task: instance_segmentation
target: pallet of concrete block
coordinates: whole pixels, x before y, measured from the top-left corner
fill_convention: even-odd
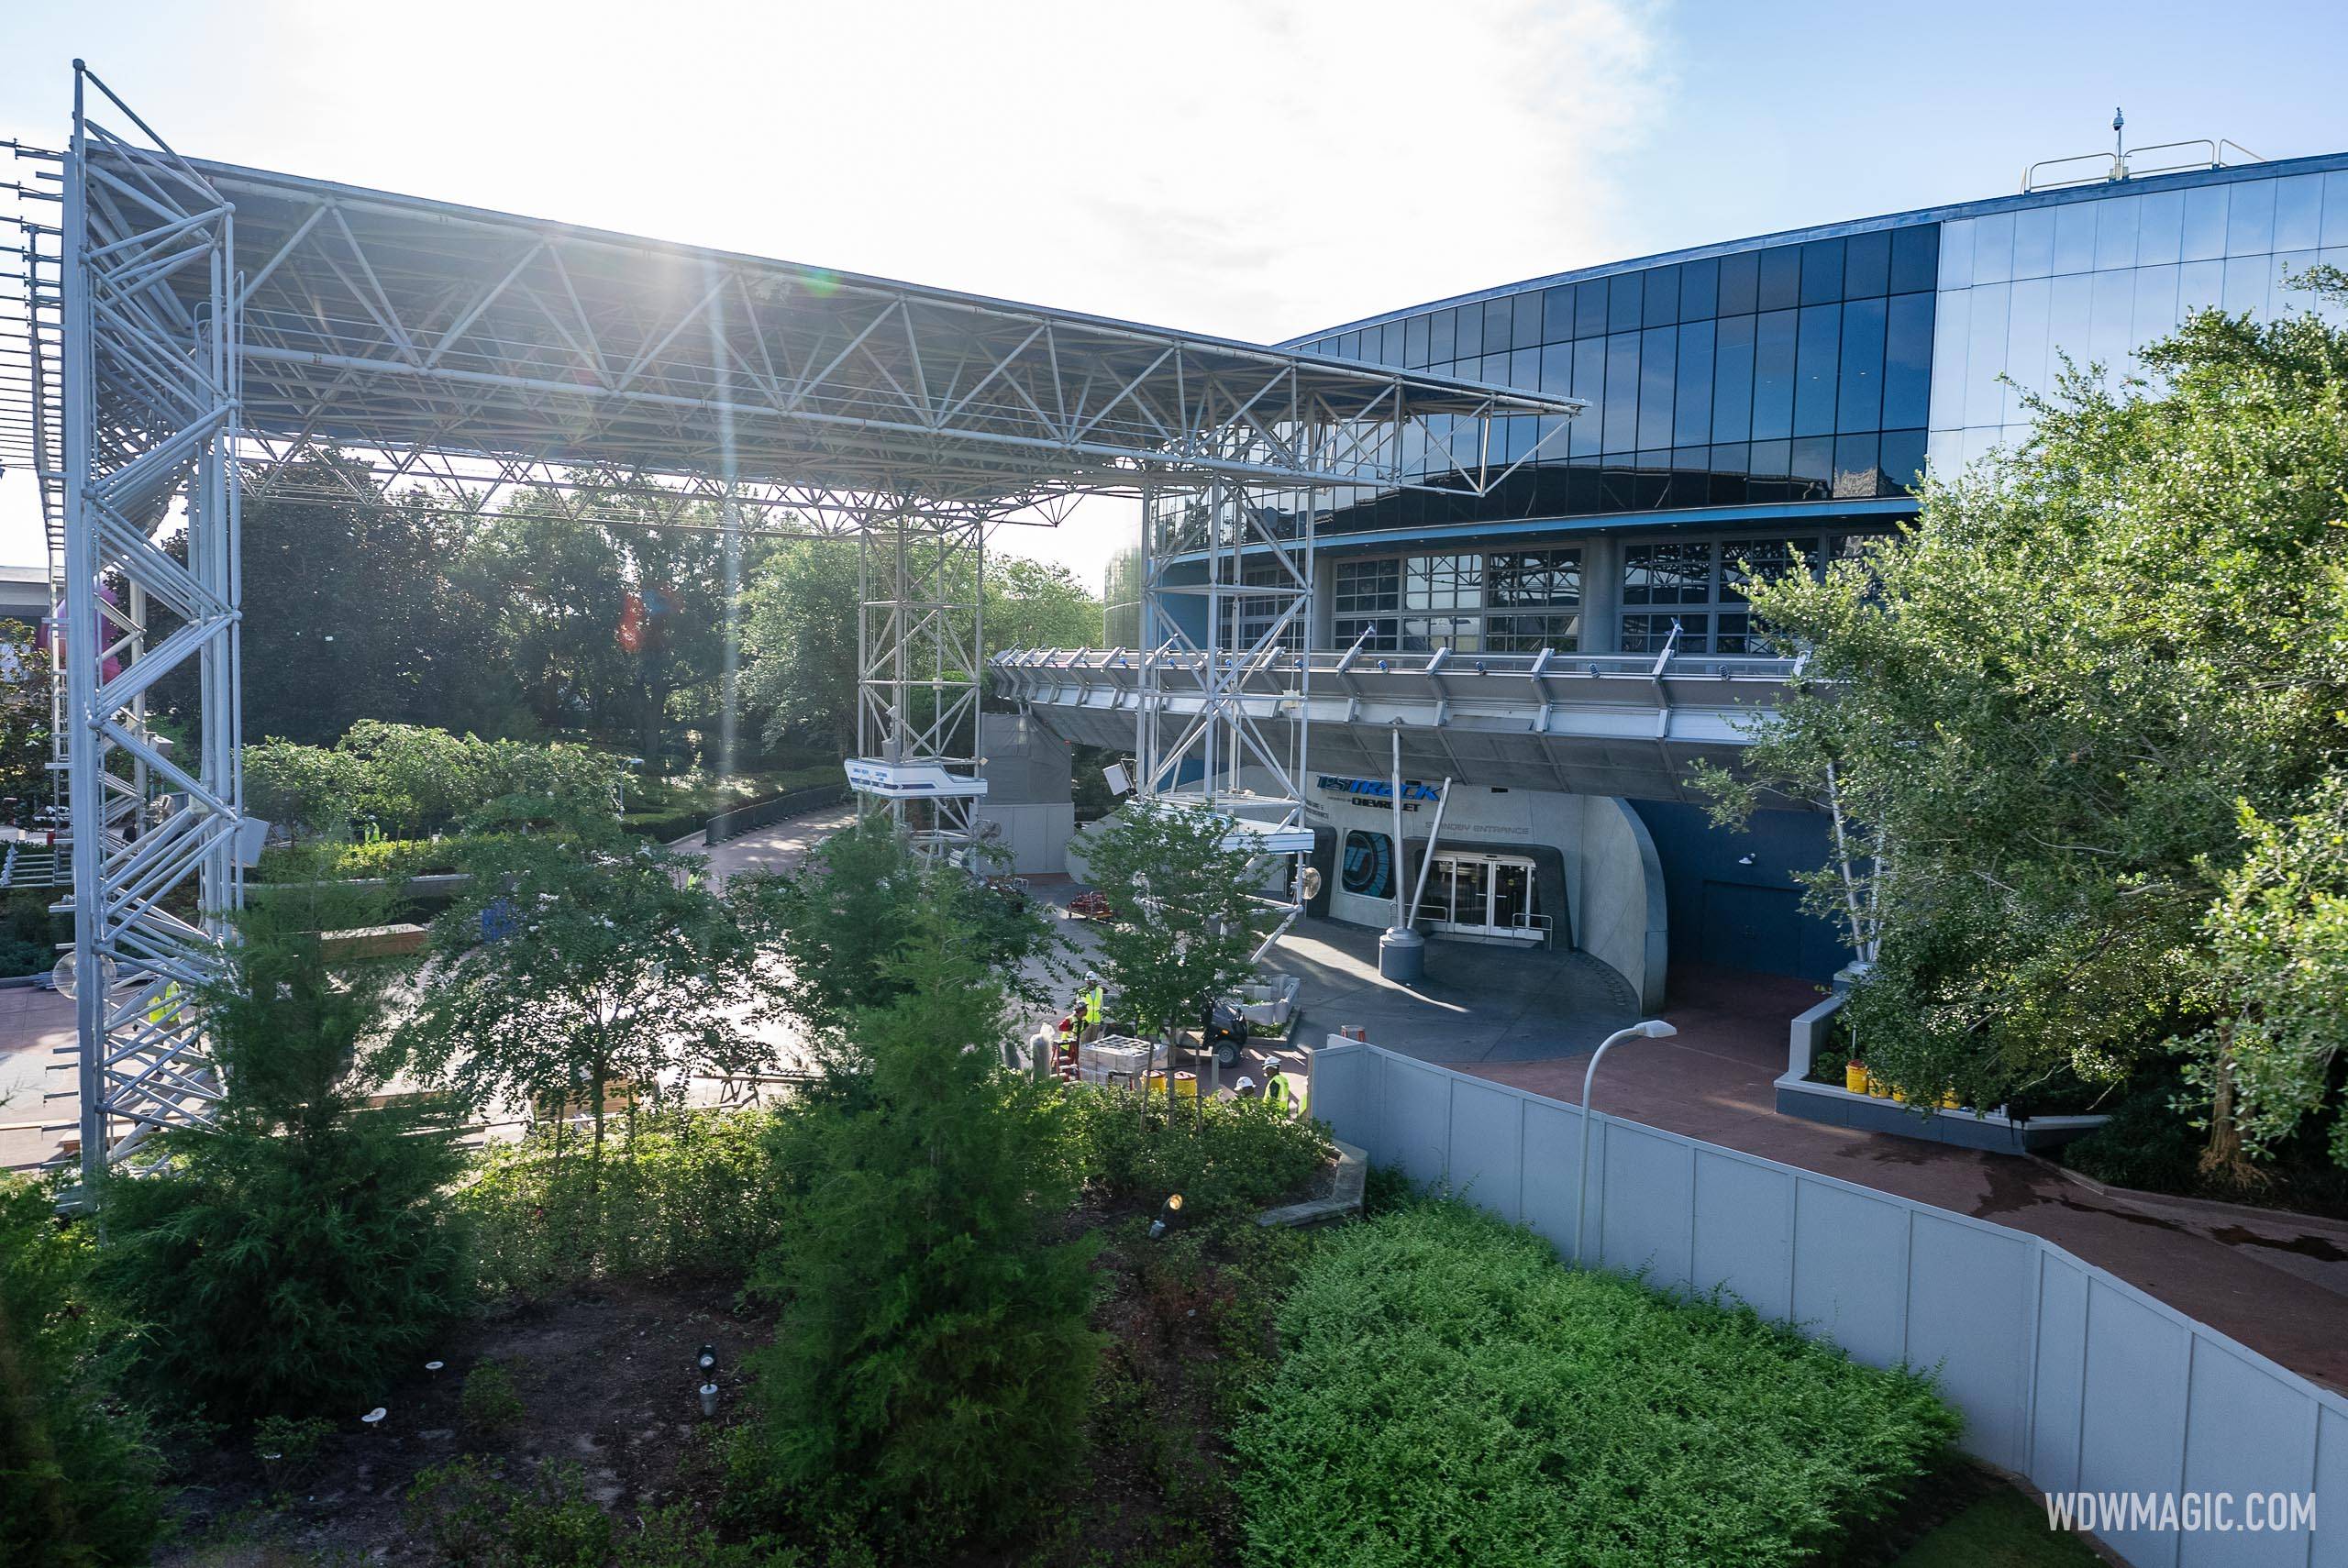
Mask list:
[[[1301,980],[1294,975],[1274,974],[1239,987],[1231,998],[1241,1016],[1252,1026],[1275,1031],[1284,1026],[1293,1013]]]
[[[1079,1045],[1078,1053],[1078,1080],[1084,1083],[1133,1085],[1140,1081],[1142,1075],[1149,1070],[1155,1048],[1150,1043],[1126,1036],[1108,1036],[1097,1042]]]

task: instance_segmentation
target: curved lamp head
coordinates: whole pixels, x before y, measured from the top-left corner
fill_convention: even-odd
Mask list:
[[[1678,1032],[1675,1025],[1660,1020],[1646,1020],[1634,1026],[1626,1032],[1644,1038],[1666,1038],[1675,1036]]]

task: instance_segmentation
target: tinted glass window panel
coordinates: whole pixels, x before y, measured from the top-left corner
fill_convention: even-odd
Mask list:
[[[1790,442],[1786,440],[1755,441],[1750,447],[1749,469],[1754,475],[1784,476],[1790,470]]]
[[[1939,225],[1918,225],[1891,231],[1889,289],[1894,294],[1936,288],[1938,266]]]
[[[1835,303],[1843,297],[1845,242],[1840,238],[1811,242],[1801,247],[1800,301],[1805,305]]]
[[[1668,447],[1672,440],[1672,414],[1678,327],[1650,328],[1643,334],[1640,377],[1639,446],[1643,447]]]
[[[1605,339],[1607,349],[1603,449],[1607,454],[1636,450],[1639,391],[1639,333],[1616,334]]]
[[[1580,552],[1577,548],[1493,553],[1486,558],[1487,603],[1495,608],[1572,608],[1579,606],[1581,593]]]
[[[1457,307],[1455,312],[1456,334],[1454,359],[1471,366],[1482,354],[1482,333],[1483,305],[1479,303]]]
[[[1676,265],[1649,270],[1645,274],[1643,321],[1649,327],[1676,324],[1678,319],[1679,270]]]
[[[1603,401],[1606,379],[1607,339],[1603,337],[1579,338],[1572,345],[1572,395],[1585,400],[1589,405],[1573,422],[1567,433],[1568,453],[1574,457],[1594,456],[1602,450]]]
[[[2138,211],[2137,259],[2140,265],[2175,264],[2180,259],[2184,193],[2175,191],[2147,194],[2136,199]]]
[[[2252,180],[2232,185],[2229,206],[2226,253],[2230,257],[2269,254],[2274,248],[2275,185],[2273,180]]]
[[[2180,257],[2185,262],[2220,258],[2224,254],[2229,189],[2222,185],[2195,187],[2185,192]]]
[[[1800,252],[1797,247],[1779,247],[1759,252],[1758,302],[1762,311],[1789,308],[1799,304],[1800,291]]]
[[[1430,317],[1429,351],[1431,363],[1445,365],[1456,358],[1455,345],[1456,310],[1436,312]]]
[[[1879,464],[1882,483],[1878,493],[1888,496],[1905,493],[1918,483],[1926,459],[1928,433],[1920,429],[1887,430],[1881,436]]]
[[[1518,349],[1509,356],[1509,370],[1507,383],[1517,388],[1531,389],[1538,386],[1540,379],[1540,349],[1534,348]]]
[[[1668,540],[1625,546],[1623,558],[1623,602],[1626,605],[1707,604],[1711,597],[1712,545],[1701,541]]]
[[[1885,425],[1922,426],[1927,423],[1932,367],[1935,297],[1929,293],[1896,295],[1888,301],[1882,416]]]
[[[1822,539],[1813,534],[1787,539],[1727,540],[1721,547],[1719,599],[1725,603],[1744,603],[1749,600],[1748,589],[1755,582],[1772,581],[1795,572],[1797,556],[1813,576],[1822,569]]]
[[[1973,236],[1973,262],[1971,281],[1976,286],[2010,282],[2011,275],[2015,216],[2009,213],[1984,216],[1975,221]]]
[[[1680,655],[1710,653],[1710,615],[1706,613],[1682,613],[1626,614],[1623,618],[1622,651],[1628,653],[1660,653],[1668,646]]]
[[[1891,236],[1887,230],[1849,237],[1845,243],[1844,292],[1845,299],[1880,296],[1888,292]]]
[[[1806,306],[1800,314],[1800,338],[1797,360],[1797,389],[1792,430],[1795,436],[1832,434],[1835,425],[1835,398],[1839,354],[1840,307],[1832,305]]]
[[[1506,353],[1512,346],[1513,304],[1508,298],[1484,301],[1483,310],[1481,341],[1483,351],[1487,356]]]
[[[2348,246],[2348,171],[2335,171],[2323,175],[2324,189],[2320,226],[2320,242],[2323,247]]]
[[[1789,436],[1791,431],[1793,411],[1797,313],[1791,309],[1765,313],[1755,318],[1752,425],[1752,436],[1756,441]]]
[[[2099,201],[2077,201],[2056,206],[2054,275],[2064,275],[2090,271],[2094,264],[2094,243]]]
[[[1584,282],[1574,286],[1574,337],[1580,338],[1602,336],[1607,330],[1609,283],[1604,278]]]
[[[1429,363],[1429,318],[1423,315],[1411,318],[1405,325],[1405,342],[1404,352],[1405,363],[1412,367],[1423,367]]]
[[[1887,302],[1881,299],[1865,299],[1848,302],[1844,306],[1838,392],[1837,430],[1842,432],[1872,431],[1880,426]]]
[[[1838,436],[1835,445],[1833,494],[1836,499],[1873,499],[1878,489],[1877,459],[1877,436],[1873,432]]]
[[[1514,349],[1537,348],[1543,340],[1544,295],[1539,292],[1525,292],[1514,296],[1511,346]]]
[[[1379,356],[1381,362],[1391,364],[1403,363],[1405,348],[1403,324],[1399,321],[1386,323],[1380,330]]]
[[[1711,438],[1715,323],[1708,319],[1685,323],[1679,329],[1673,436],[1676,445],[1708,443]]]
[[[1608,331],[1612,332],[1634,330],[1642,325],[1644,310],[1644,280],[1640,273],[1631,272],[1615,275],[1609,280],[1610,299],[1608,315]]]
[[[1968,287],[1972,280],[1975,220],[1951,221],[1941,226],[1937,287],[1944,291]]]
[[[1546,290],[1543,295],[1543,337],[1545,342],[1560,342],[1572,338],[1576,291],[1570,284]]]
[[[2287,178],[2275,182],[2274,248],[2279,252],[2312,248],[2320,243],[2320,222],[2323,176],[2311,174]]]
[[[1540,350],[1538,388],[1545,393],[1570,394],[1572,388],[1572,347],[1568,342],[1547,345]]]
[[[2135,198],[2106,198],[2095,204],[2098,210],[2094,265],[2099,271],[2134,267],[2136,263],[2137,235],[2142,205]]]
[[[1754,365],[1755,316],[1741,315],[1722,318],[1716,325],[1715,364],[1711,402],[1711,438],[1713,442],[1742,442],[1750,437]]]
[[[2023,211],[2014,215],[2015,225],[2012,277],[2018,280],[2049,276],[2054,271],[2054,208],[2045,207]]]
[[[1821,500],[1828,498],[1833,469],[1833,436],[1796,438],[1791,444],[1789,469],[1795,487],[1791,500]]]
[[[1748,314],[1757,310],[1758,252],[1746,251],[1722,257],[1719,261],[1719,314],[1722,316]]]
[[[1684,263],[1680,272],[1680,320],[1685,322],[1707,319],[1718,314],[1717,307],[1720,263],[1717,258]]]

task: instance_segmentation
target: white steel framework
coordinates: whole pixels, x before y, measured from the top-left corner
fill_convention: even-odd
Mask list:
[[[179,157],[77,63],[74,132],[61,164],[63,223],[49,232],[55,283],[28,258],[27,310],[55,328],[28,327],[21,405],[0,404],[1,457],[40,474],[62,610],[77,961],[85,975],[110,967],[109,1003],[83,1003],[84,1160],[91,1167],[148,1128],[200,1119],[216,1088],[180,993],[207,968],[215,921],[238,899],[236,532],[239,495],[338,494],[359,481],[426,491],[448,509],[478,513],[525,489],[550,494],[584,525],[619,496],[626,522],[856,537],[862,547],[858,788],[937,847],[966,835],[983,646],[978,599],[986,529],[1003,521],[1058,524],[1077,497],[1112,494],[1189,508],[1233,547],[1265,534],[1292,566],[1290,621],[1309,614],[1312,505],[1275,528],[1252,509],[1264,498],[1366,485],[1483,493],[1514,466],[1482,463],[1490,418],[1570,415],[1572,401]],[[1236,808],[1233,769],[1269,750],[1232,672],[1263,666],[1259,649],[1208,657],[1214,718],[1151,741],[1149,786]],[[163,675],[194,665],[202,695],[194,755],[175,756],[146,732],[142,698]],[[81,112],[86,87],[140,135],[116,135]],[[1434,478],[1423,458],[1449,442],[1467,456]],[[178,515],[189,530],[184,565],[163,544]],[[41,251],[41,222],[25,216],[26,251]],[[1280,777],[1301,775],[1301,740]]]

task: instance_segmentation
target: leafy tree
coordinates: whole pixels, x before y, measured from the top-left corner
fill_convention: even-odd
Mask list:
[[[764,715],[764,736],[770,745],[792,732],[820,737],[846,752],[855,748],[860,585],[858,551],[852,541],[803,539],[781,544],[759,569],[745,604],[741,696],[748,710]],[[1102,611],[1099,601],[1064,567],[1027,558],[991,554],[987,560],[982,610],[987,650],[1018,646],[1093,646],[1101,641]],[[967,575],[955,597],[968,598]]]
[[[471,525],[422,492],[388,498],[362,463],[328,454],[294,464],[267,490],[248,496],[241,513],[244,657],[243,712],[246,733],[324,744],[362,717],[498,733],[528,723],[495,650],[491,604],[472,580],[452,569],[470,547]],[[183,703],[194,701],[190,687],[173,693]]]
[[[443,831],[504,796],[542,799],[555,815],[609,813],[626,777],[620,764],[606,753],[584,745],[482,739],[427,727],[362,719],[328,749],[273,739],[245,749],[249,800],[258,816],[315,834],[336,834],[356,822],[399,839]]]
[[[764,715],[764,737],[770,745],[792,733],[819,738],[846,755],[856,748],[858,664],[858,607],[862,594],[858,548],[851,540],[799,539],[783,542],[765,564],[747,594],[742,623],[741,701],[748,711]]]
[[[1882,921],[1879,961],[1852,998],[1851,1018],[1869,1061],[1905,1085],[1955,1088],[1970,1104],[2023,1100],[2051,1082],[2114,1083],[2144,1061],[2194,1043],[2212,1169],[2237,1178],[2329,1066],[2329,1034],[2293,1021],[2260,973],[2269,960],[2315,942],[2328,864],[2288,878],[2261,826],[2300,819],[2348,752],[2348,549],[2340,477],[2348,470],[2348,331],[2306,314],[2272,323],[2203,312],[2143,357],[2154,381],[2113,394],[2090,377],[2066,377],[2056,397],[2031,400],[2036,427],[2025,447],[1928,486],[1913,530],[1812,577],[1800,571],[1755,587],[1754,607],[1779,636],[1810,650],[1804,679],[1757,733],[1748,779],[1711,778],[1728,821],[1777,795],[1825,803],[1829,766],[1844,820],[1885,854],[1865,893]],[[1819,912],[1836,913],[1846,895],[1833,867],[1811,884]],[[2348,281],[2322,268],[2311,279],[2338,301]]]
[[[59,1225],[51,1191],[33,1181],[0,1176],[0,1562],[61,1568],[144,1562],[162,1524],[154,1463],[138,1420],[112,1395],[122,1328],[88,1292],[92,1227]]]
[[[999,555],[989,558],[983,609],[986,637],[989,650],[1014,647],[1098,647],[1102,642],[1103,608],[1100,600],[1064,565],[1020,556]]]
[[[1218,812],[1164,802],[1131,802],[1088,841],[1085,851],[1091,878],[1119,916],[1099,933],[1099,963],[1121,1014],[1172,1041],[1173,1031],[1199,1024],[1212,1001],[1254,974],[1256,952],[1268,928],[1268,907],[1259,890],[1264,870],[1246,845],[1233,842],[1228,818]]]
[[[823,841],[792,876],[770,878],[736,878],[742,897],[758,901],[788,975],[780,995],[784,1004],[815,1036],[836,1043],[858,1014],[892,1005],[911,984],[896,956],[935,906],[947,911],[979,961],[1003,977],[1004,985],[1022,1000],[1041,1004],[1040,980],[1033,970],[1058,948],[1057,933],[1036,913],[1018,906],[955,868],[929,866],[909,850],[888,818],[874,813]]]
[[[995,1065],[1008,1025],[1004,995],[947,905],[928,901],[889,968],[896,995],[886,1006],[858,1013],[854,1032],[870,1070],[810,1132],[809,1176],[756,1283],[783,1308],[775,1344],[755,1359],[757,1419],[732,1456],[737,1487],[767,1507],[814,1519],[844,1511],[913,1551],[934,1553],[967,1532],[991,1533],[1024,1516],[1066,1471],[1089,1396],[1101,1338],[1089,1331],[1091,1242],[1055,1239],[1056,1221],[1076,1197],[1058,1094]]]
[[[403,1032],[423,1071],[448,1081],[469,1104],[583,1105],[593,1121],[593,1153],[599,1162],[604,1147],[608,1102],[616,1093],[661,1099],[673,1075],[744,1073],[769,1063],[772,1050],[751,1032],[743,1014],[759,987],[759,906],[749,896],[714,893],[703,879],[703,861],[620,837],[607,819],[570,817],[559,832],[503,832],[475,839],[463,856],[472,889],[436,922],[422,999]],[[547,817],[545,801],[516,795],[475,820],[485,828],[527,826]]]
[[[47,769],[51,749],[50,722],[54,664],[35,628],[19,620],[0,619],[0,797],[16,801],[12,819],[26,826],[34,809],[52,803],[56,790]]]
[[[147,1326],[136,1347],[140,1368],[158,1388],[221,1418],[362,1408],[379,1396],[393,1370],[418,1360],[471,1294],[463,1239],[445,1193],[464,1163],[446,1106],[428,1100],[369,1106],[402,1064],[385,1032],[386,994],[403,970],[391,960],[332,961],[321,933],[381,922],[382,900],[349,887],[320,887],[308,880],[260,898],[239,915],[227,976],[197,994],[227,1087],[213,1129],[169,1132],[159,1142],[169,1165],[161,1175],[113,1176],[101,1188],[100,1286],[128,1319]]]

